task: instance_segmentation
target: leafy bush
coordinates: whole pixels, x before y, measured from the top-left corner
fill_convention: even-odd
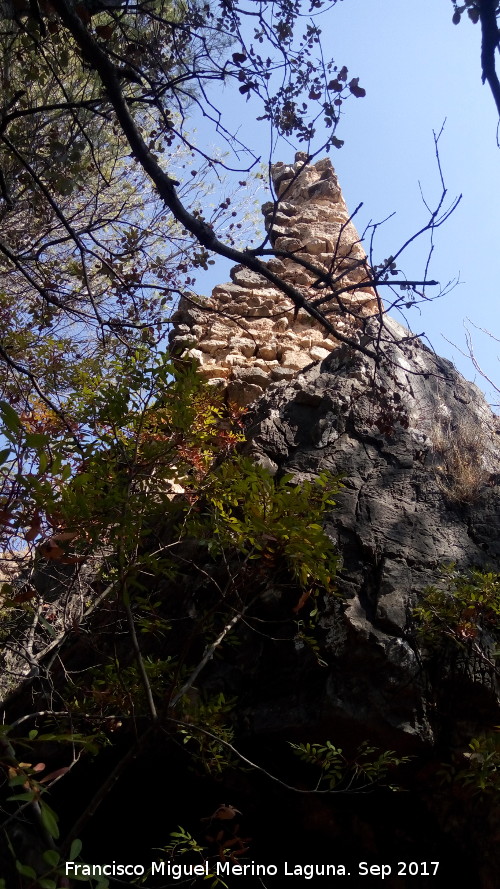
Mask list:
[[[438,588],[434,586],[427,588],[421,602],[415,609],[414,613],[418,622],[418,634],[425,643],[431,646],[438,645],[447,639],[462,647],[469,643],[480,642],[485,631],[500,642],[500,575],[492,572],[483,572],[476,570],[461,574],[453,565],[443,571],[444,587]]]
[[[393,750],[381,751],[365,742],[360,745],[354,755],[348,756],[329,740],[325,744],[312,743],[298,744],[291,744],[292,748],[302,760],[319,770],[316,789],[333,791],[354,790],[358,791],[372,787],[376,784],[385,786],[391,790],[398,790],[402,788],[387,782],[388,775],[402,765],[410,761],[410,756],[398,756]]]

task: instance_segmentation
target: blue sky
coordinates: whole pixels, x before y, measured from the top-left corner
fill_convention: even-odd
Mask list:
[[[500,152],[496,144],[497,119],[495,105],[487,87],[480,82],[480,30],[466,19],[457,27],[451,23],[453,8],[450,0],[381,0],[342,0],[321,17],[324,53],[349,68],[349,76],[357,76],[367,92],[366,98],[348,100],[337,134],[345,143],[341,150],[332,149],[331,155],[350,211],[363,201],[363,209],[356,218],[358,230],[395,212],[393,218],[380,230],[376,250],[379,261],[389,256],[426,221],[427,213],[421,199],[419,183],[430,206],[439,198],[440,186],[432,135],[446,122],[440,145],[440,156],[449,202],[462,193],[461,204],[445,225],[435,234],[435,247],[430,274],[444,285],[453,278],[461,281],[446,297],[409,312],[406,320],[417,333],[425,331],[435,351],[453,360],[460,371],[484,390],[490,401],[499,402],[500,398],[447,339],[466,352],[464,323],[468,320],[500,337],[500,314],[498,304],[500,249],[500,205],[498,199],[498,168]],[[240,127],[239,136],[267,161],[269,147],[266,125],[256,125],[257,106],[220,89],[215,101]],[[500,345],[470,326],[477,358],[488,375],[500,386]],[[429,243],[422,243],[400,260],[407,277],[421,277]],[[207,295],[213,285],[227,279],[229,265],[218,262],[208,274],[197,277],[199,290]],[[293,161],[293,149],[283,144],[275,155],[275,160]],[[199,145],[212,139],[201,120],[196,120]]]

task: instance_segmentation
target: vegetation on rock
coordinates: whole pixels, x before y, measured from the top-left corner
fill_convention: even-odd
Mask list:
[[[64,861],[81,859],[81,833],[118,779],[155,739],[182,751],[192,768],[216,777],[241,763],[257,772],[261,768],[234,745],[238,702],[216,686],[219,663],[235,671],[235,649],[248,653],[248,638],[271,634],[321,668],[321,602],[335,594],[341,556],[323,527],[342,482],[326,472],[297,485],[291,475],[274,476],[242,454],[245,414],[200,380],[189,363],[173,365],[162,350],[175,303],[193,285],[193,273],[220,254],[263,276],[332,333],[335,329],[320,307],[271,271],[263,260],[272,250],[266,237],[258,247],[244,242],[240,207],[229,185],[217,194],[215,208],[206,201],[207,180],[235,171],[242,190],[257,162],[220,117],[209,87],[234,83],[242,100],[257,101],[260,115],[279,136],[298,141],[307,164],[313,138],[322,128],[321,152],[342,145],[335,132],[345,101],[365,95],[358,78],[322,54],[317,20],[305,19],[300,2],[198,4],[147,0],[131,5],[53,0],[51,4],[4,4],[0,21],[2,104],[0,119],[0,420],[0,526],[5,575],[0,592],[0,636],[3,662],[2,695],[13,714],[0,729],[0,764],[6,788],[3,848],[22,889],[62,887]],[[455,579],[452,598],[431,593],[419,611],[428,643],[443,633],[459,645],[474,647],[482,634],[497,634],[498,578]],[[392,770],[408,757],[367,744],[351,753],[323,740],[292,745],[306,763],[320,768],[319,781],[306,792],[392,782]],[[101,781],[70,827],[60,822],[51,798],[79,764],[116,749],[112,773]],[[498,782],[495,739],[476,739],[461,781],[486,789]],[[189,131],[189,112],[196,105],[233,149],[234,163],[217,151],[196,149]],[[236,856],[248,850],[242,838],[209,832],[210,855]],[[393,284],[398,251],[369,271],[371,287]],[[401,301],[425,299],[419,288],[430,282],[402,282]],[[197,840],[184,830],[173,841],[199,855]],[[445,220],[444,193],[425,230],[431,230]],[[374,356],[377,346],[344,336],[344,343]],[[335,289],[331,270],[317,282]],[[313,0],[309,13],[324,5]],[[89,881],[103,889],[107,880]]]

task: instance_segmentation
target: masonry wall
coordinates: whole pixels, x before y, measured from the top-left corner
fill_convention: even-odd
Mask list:
[[[296,311],[290,300],[263,277],[241,266],[235,266],[230,272],[231,282],[216,286],[208,300],[193,295],[183,297],[173,318],[174,328],[170,336],[172,352],[177,356],[196,358],[204,377],[225,387],[229,398],[240,404],[251,403],[273,382],[289,379],[309,364],[320,361],[338,346],[338,341],[303,310]],[[276,199],[262,206],[269,244],[278,254],[267,263],[268,268],[310,300],[324,299],[320,307],[338,331],[347,334],[359,327],[363,318],[378,311],[374,291],[363,283],[369,280],[370,274],[366,256],[345,204],[331,161],[327,158],[308,165],[306,155],[298,153],[293,164],[276,163],[271,170]],[[326,286],[321,276],[326,273],[334,286]],[[355,290],[343,291],[351,285],[356,285]]]

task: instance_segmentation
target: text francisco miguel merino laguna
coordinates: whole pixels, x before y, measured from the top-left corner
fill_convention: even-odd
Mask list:
[[[259,864],[253,861],[246,864],[238,864],[227,860],[194,864],[180,864],[169,861],[152,861],[149,869],[142,865],[121,864],[114,861],[108,864],[94,865],[66,861],[66,876],[98,877],[103,876],[142,876],[146,874],[166,876],[178,881],[187,877],[230,876],[279,876],[301,877],[305,879],[313,879],[317,877],[349,876],[377,876],[383,880],[392,873],[403,875],[435,876],[439,866],[439,861],[400,862],[389,864],[369,863],[365,861],[360,862],[350,871],[343,864],[298,864],[283,862],[279,867],[275,864]]]

